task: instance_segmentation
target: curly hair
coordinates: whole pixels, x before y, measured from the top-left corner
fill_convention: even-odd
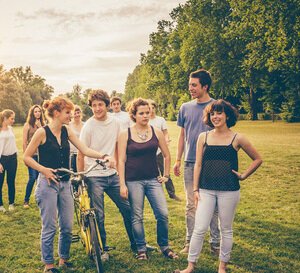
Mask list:
[[[211,121],[211,113],[216,112],[224,112],[226,116],[226,123],[228,128],[232,127],[236,124],[238,116],[238,110],[228,102],[222,99],[217,99],[219,100],[214,101],[208,105],[207,105],[203,111],[203,119],[204,123],[213,128],[214,128],[214,126]]]
[[[110,99],[108,95],[104,90],[99,89],[97,90],[91,90],[88,95],[88,104],[91,108],[93,100],[100,100],[104,102],[106,106],[107,107],[108,107],[110,103]]]
[[[44,101],[43,106],[43,107],[46,111],[45,114],[48,119],[48,117],[53,118],[54,116],[54,112],[55,110],[59,112],[66,108],[69,110],[73,110],[74,108],[74,104],[68,99],[64,97],[60,96],[56,97],[51,100],[48,100]]]
[[[129,103],[127,107],[127,110],[129,114],[131,120],[135,122],[136,122],[136,118],[134,117],[136,114],[139,106],[149,106],[149,102],[147,100],[140,97],[134,99],[130,102]]]

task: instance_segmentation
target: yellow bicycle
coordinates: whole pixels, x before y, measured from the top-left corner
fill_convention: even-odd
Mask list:
[[[94,260],[98,273],[104,273],[104,268],[102,263],[101,256],[103,252],[103,248],[101,239],[100,234],[96,220],[95,209],[90,207],[90,199],[88,195],[88,189],[87,185],[84,180],[85,174],[89,173],[93,169],[100,164],[105,170],[106,167],[105,162],[100,160],[95,160],[95,164],[91,166],[88,170],[80,172],[74,172],[68,169],[63,168],[57,169],[58,176],[57,174],[58,179],[66,175],[71,175],[72,191],[74,201],[75,213],[76,217],[80,230],[79,235],[73,235],[72,242],[81,240],[82,243],[85,248],[87,255]]]

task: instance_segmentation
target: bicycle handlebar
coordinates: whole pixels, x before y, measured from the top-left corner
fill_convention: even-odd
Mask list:
[[[105,161],[97,159],[96,161],[95,159],[95,164],[91,166],[85,171],[78,172],[74,172],[71,170],[65,168],[61,168],[55,169],[59,172],[64,172],[75,176],[84,175],[88,173],[97,166],[100,165],[105,169],[106,169],[106,167],[105,163],[109,162],[109,160],[105,160]]]

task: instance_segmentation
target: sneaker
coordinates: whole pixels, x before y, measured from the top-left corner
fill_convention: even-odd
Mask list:
[[[174,200],[179,202],[183,200],[182,199],[176,195],[171,196],[169,197]]]
[[[190,245],[189,243],[186,243],[184,247],[180,252],[182,254],[188,254],[189,253],[189,249]]]
[[[59,269],[65,270],[66,269],[70,270],[74,270],[74,267],[72,263],[70,262],[65,261],[63,264],[59,264]]]
[[[23,206],[25,210],[26,209],[29,209],[30,208],[29,203],[30,202],[24,202]]]
[[[5,206],[0,206],[0,212],[1,212],[5,213],[6,211],[7,210],[3,207]]]
[[[105,252],[101,255],[101,259],[103,263],[104,262],[109,261],[109,253],[107,252]]]
[[[53,268],[47,269],[45,267],[44,272],[45,273],[60,273],[60,272],[57,268]]]
[[[15,209],[15,208],[14,204],[10,204],[8,210],[10,211],[14,211]]]
[[[211,254],[214,256],[219,256],[220,251],[220,247],[219,244],[211,243],[210,242]]]

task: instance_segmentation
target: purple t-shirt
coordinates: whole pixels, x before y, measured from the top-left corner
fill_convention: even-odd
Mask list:
[[[203,123],[203,111],[206,106],[211,103],[215,99],[211,99],[210,101],[203,103],[199,103],[195,100],[182,104],[178,114],[177,125],[185,129],[185,134],[184,138],[185,142],[184,152],[185,156],[184,160],[187,162],[191,162],[194,163],[196,158],[196,146],[199,134],[207,131],[211,129],[210,127]]]

